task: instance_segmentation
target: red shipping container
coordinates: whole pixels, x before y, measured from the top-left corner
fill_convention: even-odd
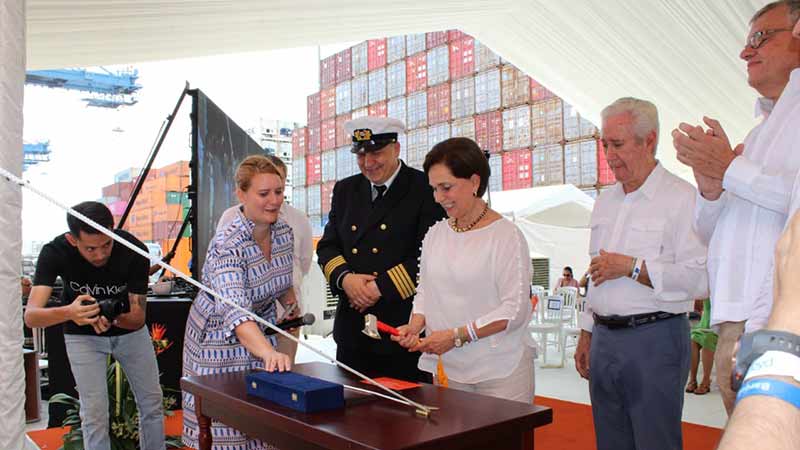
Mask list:
[[[330,118],[332,119],[325,120],[321,122],[320,135],[321,133],[320,143],[320,147],[322,151],[333,149],[336,147],[336,122],[335,118]]]
[[[506,152],[502,154],[503,190],[523,189],[532,187],[531,149],[526,148]]]
[[[321,131],[320,124],[319,122],[315,124],[308,127],[307,144],[307,154],[318,154],[321,150],[320,146],[321,144]]]
[[[387,104],[386,100],[369,106],[368,113],[369,116],[382,117],[387,117]]]
[[[336,55],[332,55],[320,61],[320,78],[321,86],[325,88],[333,86],[336,84]]]
[[[499,111],[493,111],[475,116],[475,127],[476,141],[482,150],[488,150],[492,153],[498,153],[502,151],[503,141],[503,124],[502,113]]]
[[[438,31],[436,32],[430,32],[426,33],[426,48],[431,49],[444,44],[447,43],[448,35],[447,31]]]
[[[335,55],[336,59],[336,71],[335,82],[338,83],[348,80],[352,77],[351,52],[351,48],[349,48],[340,52]]]
[[[449,48],[449,64],[450,78],[454,80],[471,75],[475,72],[474,47],[474,38],[468,37],[458,40],[451,40]]]
[[[330,212],[333,189],[336,182],[334,181],[330,181],[321,184],[320,189],[321,211],[322,215],[326,215]]]
[[[428,125],[432,125],[437,123],[448,122],[450,119],[450,96],[451,92],[450,83],[443,83],[427,89],[427,117]]]
[[[555,97],[555,94],[550,91],[535,80],[531,78],[530,81],[530,101],[535,102]]]
[[[308,185],[320,183],[322,178],[321,161],[321,154],[315,154],[313,155],[308,155],[306,158],[306,180]]]
[[[602,142],[598,140],[597,158],[598,170],[598,185],[611,185],[616,183],[616,179],[614,174],[608,164],[606,154]]]
[[[425,89],[427,86],[427,52],[420,52],[420,53],[410,56],[406,60],[406,95]]]
[[[465,38],[470,36],[459,30],[448,30],[448,42],[452,42]]]
[[[368,70],[370,71],[385,66],[387,62],[387,39],[382,39],[368,40]]]
[[[315,123],[320,121],[321,106],[320,101],[320,93],[318,92],[307,97],[307,123]]]
[[[333,118],[336,114],[336,86],[331,86],[333,87],[323,89],[320,93],[320,116],[318,120],[314,121],[309,120],[309,123],[315,123],[321,120]]]
[[[351,136],[344,132],[344,124],[351,119],[351,113],[347,113],[336,117],[336,147],[340,147],[349,145],[353,142]]]
[[[292,133],[292,159],[298,159],[303,157],[307,154],[308,131],[308,127],[303,127],[301,128],[296,128]]]

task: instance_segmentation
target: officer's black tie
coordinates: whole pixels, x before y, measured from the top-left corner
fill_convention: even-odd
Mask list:
[[[373,187],[377,190],[377,195],[373,201],[373,205],[377,204],[383,197],[387,189],[387,186],[383,185],[376,185]]]

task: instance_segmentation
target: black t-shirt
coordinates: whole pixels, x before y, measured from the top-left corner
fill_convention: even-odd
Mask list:
[[[149,260],[114,241],[109,261],[102,267],[95,267],[82,257],[77,249],[68,242],[64,233],[43,247],[38,257],[33,285],[54,286],[57,276],[62,277],[63,285],[61,300],[63,305],[70,305],[78,295],[87,294],[98,300],[108,298],[118,298],[123,300],[128,308],[128,293],[147,295]],[[69,319],[64,325],[64,334],[98,335],[90,325],[79,326]],[[118,236],[129,241],[144,251],[148,250],[144,244],[131,234],[123,230],[114,230]],[[113,326],[101,336],[116,336],[126,334],[133,331]]]

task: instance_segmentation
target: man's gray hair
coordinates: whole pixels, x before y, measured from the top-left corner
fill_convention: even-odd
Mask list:
[[[755,21],[768,12],[780,6],[786,6],[788,9],[788,16],[793,26],[800,18],[800,0],[777,0],[766,5],[757,11],[750,20],[751,26]]]
[[[659,121],[657,108],[653,103],[649,101],[631,97],[624,97],[618,99],[602,110],[601,117],[603,121],[610,117],[625,114],[631,114],[633,121],[633,131],[637,139],[644,140],[648,133],[655,130],[655,143],[653,152],[655,153],[658,145],[659,133]]]

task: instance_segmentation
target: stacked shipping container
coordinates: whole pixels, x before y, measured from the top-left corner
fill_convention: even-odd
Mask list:
[[[334,182],[359,172],[355,156],[350,153],[350,137],[344,134],[343,125],[348,120],[366,115],[397,118],[406,124],[407,131],[399,137],[402,158],[409,166],[421,168],[425,156],[433,145],[452,136],[468,137],[493,154],[489,160],[492,171],[489,188],[494,191],[567,183],[591,190],[616,182],[598,143],[598,128],[546,88],[500,57],[479,41],[457,30],[367,40],[319,62],[322,90],[308,97],[308,126],[293,133],[293,148],[295,189],[301,195],[295,203],[311,216],[313,228],[322,230]]]

